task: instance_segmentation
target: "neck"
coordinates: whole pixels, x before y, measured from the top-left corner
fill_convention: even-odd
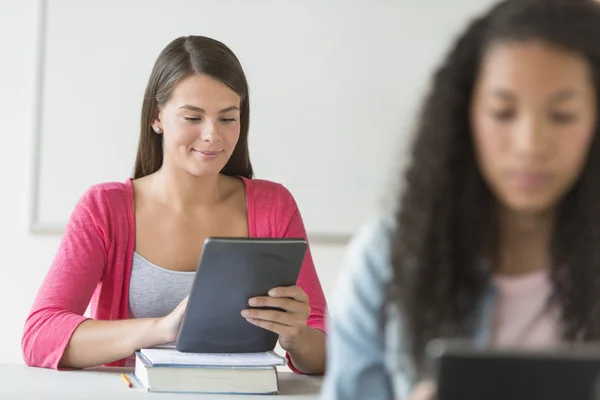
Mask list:
[[[219,174],[202,177],[198,177],[191,174],[184,170],[171,167],[167,165],[163,165],[160,170],[155,173],[152,183],[152,190],[155,196],[170,207],[177,211],[203,206],[215,204],[221,199],[221,180]]]
[[[549,268],[551,264],[550,246],[554,229],[555,220],[553,211],[534,213],[515,212],[507,209],[499,209],[499,249],[496,272],[503,274],[523,274],[543,269]]]

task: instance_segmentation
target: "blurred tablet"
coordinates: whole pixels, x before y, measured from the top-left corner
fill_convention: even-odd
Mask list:
[[[296,285],[307,248],[307,243],[304,239],[220,238],[206,238],[175,347],[181,352],[202,353],[249,353],[270,351],[275,348],[278,338],[277,334],[251,324],[241,315],[241,310],[249,308],[248,301],[252,297],[268,295],[268,291],[275,287]]]
[[[433,370],[437,388],[437,400],[538,400],[600,400],[596,395],[598,390],[598,378],[600,374],[600,344],[579,344],[548,350],[495,349],[478,347],[466,342],[442,340],[436,340],[429,343],[426,353]]]

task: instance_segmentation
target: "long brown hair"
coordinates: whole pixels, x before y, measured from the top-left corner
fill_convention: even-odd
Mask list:
[[[431,339],[442,337],[472,337],[475,333],[477,309],[489,282],[491,266],[480,259],[486,252],[486,246],[498,237],[494,196],[480,174],[475,159],[469,115],[473,89],[482,56],[488,47],[496,42],[536,40],[581,55],[590,65],[597,98],[600,93],[600,5],[591,0],[505,0],[475,20],[458,39],[435,75],[417,125],[410,166],[403,178],[406,190],[399,200],[395,231],[391,236],[392,281],[388,293],[389,303],[399,306],[405,318],[412,356],[421,369],[424,358],[424,348]],[[553,265],[551,270],[553,299],[562,311],[563,338],[567,340],[599,340],[600,333],[600,127],[596,126],[586,165],[578,181],[560,204],[557,224],[551,248]]]
[[[233,153],[221,173],[230,176],[242,176],[250,179],[254,176],[249,156],[248,141],[249,119],[249,90],[245,74],[239,61],[233,52],[224,44],[211,38],[200,36],[188,36],[175,39],[165,47],[156,60],[145,91],[141,116],[141,129],[133,176],[136,179],[154,173],[163,165],[163,151],[162,136],[153,131],[151,124],[157,112],[169,99],[176,85],[183,79],[191,75],[202,74],[217,79],[239,95],[241,99],[240,110],[240,136]]]

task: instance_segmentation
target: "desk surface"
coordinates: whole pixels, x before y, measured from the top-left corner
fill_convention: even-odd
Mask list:
[[[27,400],[32,399],[71,399],[75,400],[108,399],[114,400],[129,399],[188,399],[211,400],[240,400],[244,399],[261,400],[267,399],[271,400],[318,399],[322,378],[297,375],[290,372],[279,372],[280,390],[279,396],[247,396],[241,395],[179,394],[149,393],[139,389],[129,389],[120,377],[121,372],[130,373],[132,369],[122,368],[97,368],[86,370],[60,371],[28,367],[24,365],[14,364],[0,364],[0,399]]]

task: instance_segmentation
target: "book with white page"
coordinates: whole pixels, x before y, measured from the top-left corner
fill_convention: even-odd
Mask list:
[[[208,367],[272,367],[286,365],[286,359],[273,352],[257,353],[242,353],[238,354],[234,353],[186,353],[180,352],[175,349],[165,348],[150,348],[146,349],[141,349],[140,352],[152,366],[185,366]]]
[[[148,391],[155,392],[216,393],[243,394],[274,394],[279,392],[277,366],[286,365],[286,359],[273,352],[233,354],[229,353],[221,354],[183,353],[171,347],[157,347],[137,350],[134,376],[142,387]]]

